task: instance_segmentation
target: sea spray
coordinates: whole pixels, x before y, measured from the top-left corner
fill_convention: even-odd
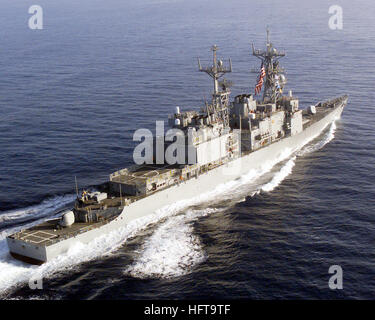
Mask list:
[[[193,233],[193,229],[192,222],[200,218],[209,214],[216,213],[217,209],[208,208],[201,210],[189,210],[182,215],[175,216],[168,218],[166,222],[162,223],[155,231],[145,242],[142,246],[138,257],[133,264],[126,268],[124,274],[129,274],[135,277],[144,278],[156,277],[157,278],[169,278],[189,274],[194,266],[204,261],[206,257],[199,237]]]

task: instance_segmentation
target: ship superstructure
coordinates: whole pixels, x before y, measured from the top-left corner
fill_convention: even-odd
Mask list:
[[[213,80],[213,90],[211,103],[207,103],[200,112],[193,110],[181,112],[179,107],[175,107],[175,112],[167,117],[170,128],[178,129],[184,136],[185,150],[183,159],[178,159],[180,164],[168,163],[156,164],[157,155],[156,146],[154,150],[152,164],[138,165],[111,174],[109,183],[111,192],[120,193],[120,189],[128,194],[134,195],[146,195],[179,183],[224,164],[240,155],[239,135],[231,129],[230,122],[231,103],[229,99],[230,93],[230,82],[225,80],[218,82],[223,75],[232,71],[232,65],[229,58],[229,67],[224,66],[223,60],[217,59],[217,52],[218,48],[215,44],[211,49],[213,53],[213,62],[211,66],[202,67],[199,58],[198,63],[199,71],[207,73]],[[166,154],[171,142],[166,142],[162,140],[164,147],[161,153]]]
[[[254,94],[248,93],[238,95],[230,102],[231,82],[222,78],[226,74],[232,72],[232,63],[230,58],[226,66],[217,56],[218,46],[212,46],[213,59],[211,65],[203,68],[198,58],[198,70],[207,74],[213,79],[212,99],[199,111],[194,110],[181,112],[179,106],[168,118],[168,123],[171,129],[175,129],[180,138],[182,148],[186,151],[177,157],[171,157],[174,161],[158,161],[160,153],[167,154],[175,140],[162,139],[161,150],[156,148],[146,163],[118,170],[109,176],[109,181],[99,186],[98,191],[92,192],[84,191],[79,195],[77,187],[77,197],[73,209],[61,212],[61,218],[50,220],[7,237],[9,251],[15,258],[31,263],[43,263],[67,252],[71,246],[77,242],[87,243],[95,238],[106,234],[134,220],[152,213],[163,206],[200,195],[215,188],[219,184],[234,180],[253,169],[259,169],[266,161],[275,161],[286,149],[297,150],[314,137],[320,134],[327,125],[338,118],[347,102],[347,96],[343,96],[300,109],[298,99],[289,91],[288,95],[282,95],[287,80],[278,60],[286,55],[273,47],[267,30],[266,50],[255,50],[253,45],[253,55],[261,60],[261,66]],[[222,171],[230,165],[238,169],[231,173]],[[157,144],[159,136],[152,143]],[[259,99],[262,89],[264,94]]]

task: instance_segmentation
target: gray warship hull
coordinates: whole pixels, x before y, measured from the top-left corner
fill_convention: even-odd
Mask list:
[[[315,120],[307,126],[300,133],[283,138],[259,149],[243,155],[235,160],[192,178],[142,198],[124,207],[121,213],[113,219],[93,226],[88,225],[84,232],[78,232],[73,236],[51,241],[44,241],[42,245],[36,241],[27,241],[23,238],[11,237],[7,238],[10,253],[16,258],[32,263],[41,263],[49,261],[66,252],[74,245],[78,243],[88,243],[96,238],[107,234],[145,216],[153,214],[157,210],[166,206],[183,200],[187,200],[204,194],[215,189],[218,185],[235,180],[252,170],[260,170],[268,162],[274,164],[282,160],[286,152],[290,154],[300,149],[307,143],[319,135],[330,124],[340,117],[348,99],[344,99],[340,104],[331,109],[320,118]],[[33,236],[30,230],[29,238]]]

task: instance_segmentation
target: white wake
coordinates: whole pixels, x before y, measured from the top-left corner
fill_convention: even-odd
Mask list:
[[[66,195],[62,196],[57,196],[43,201],[39,204],[35,205],[25,208],[6,211],[0,211],[0,223],[16,220],[23,219],[39,218],[48,215],[49,212],[54,211],[60,208],[73,201],[74,201],[75,197],[74,195]]]
[[[206,257],[201,244],[199,237],[193,233],[193,228],[192,223],[199,218],[214,212],[214,209],[207,209],[203,210],[189,210],[182,215],[175,216],[168,218],[166,222],[162,223],[153,234],[144,244],[141,248],[137,260],[125,270],[125,274],[129,274],[135,277],[146,278],[154,277],[163,278],[167,278],[181,276],[191,272],[194,266],[204,261]]]

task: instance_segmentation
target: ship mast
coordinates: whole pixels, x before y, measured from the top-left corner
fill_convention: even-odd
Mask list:
[[[285,70],[279,66],[279,59],[285,56],[285,52],[278,51],[272,44],[270,41],[270,33],[267,27],[267,37],[266,50],[262,50],[254,49],[254,45],[252,45],[252,54],[261,60],[265,69],[266,76],[265,77],[263,96],[263,102],[275,102],[281,96],[283,87],[286,83],[286,77],[281,73]]]
[[[232,66],[231,59],[229,59],[229,68],[224,67],[222,60],[217,60],[217,53],[218,48],[215,44],[211,49],[213,52],[213,62],[212,66],[208,67],[202,67],[198,57],[198,63],[199,71],[207,73],[213,79],[214,83],[214,90],[212,96],[212,104],[207,106],[207,116],[214,115],[214,121],[218,121],[223,123],[224,127],[229,127],[229,117],[228,106],[229,108],[230,83],[224,80],[219,83],[219,79],[226,73],[232,72]]]

